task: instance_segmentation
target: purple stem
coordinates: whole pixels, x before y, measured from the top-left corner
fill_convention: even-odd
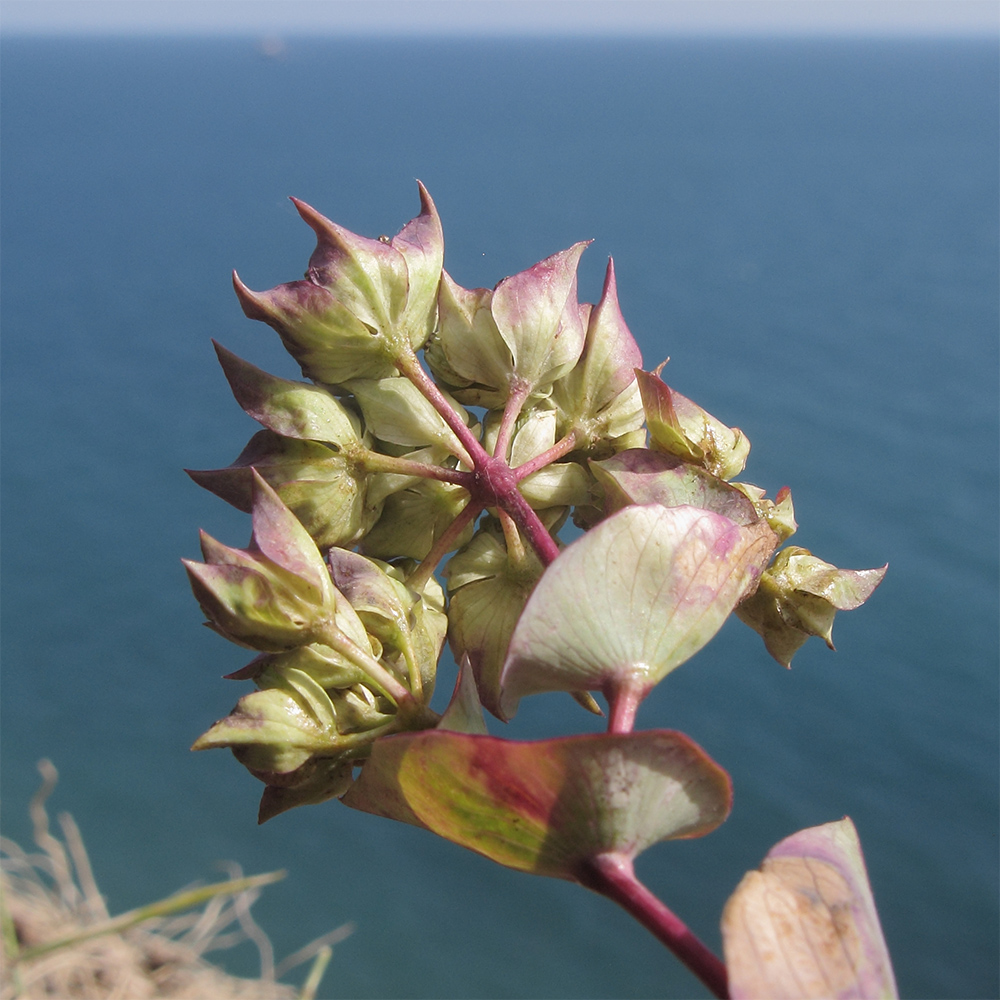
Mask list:
[[[471,473],[463,470],[451,469],[399,457],[391,456],[371,451],[366,451],[361,463],[366,471],[415,476],[432,479],[468,488],[472,478]]]
[[[717,998],[729,1000],[728,979],[725,966],[689,928],[636,877],[631,858],[622,854],[606,853],[589,858],[581,865],[576,874],[581,884],[617,903],[661,941]]]
[[[556,461],[573,450],[576,445],[576,432],[571,432],[550,448],[514,469],[515,476],[518,482],[537,471]]]
[[[465,529],[483,510],[481,506],[470,501],[435,542],[431,551],[407,579],[407,585],[416,590],[422,590],[423,586],[433,574],[440,560],[454,547],[456,541]]]
[[[525,401],[531,390],[531,384],[518,380],[510,386],[510,394],[505,405],[493,452],[494,457],[506,461],[508,448],[510,440],[516,420],[522,409]]]
[[[438,412],[458,438],[476,465],[483,459],[490,457],[481,444],[461,417],[447,401],[436,384],[423,369],[415,353],[409,352],[396,359],[395,366],[399,372],[411,381]]]
[[[412,382],[442,417],[468,451],[475,465],[469,485],[464,484],[471,494],[473,503],[486,507],[500,507],[508,513],[520,529],[545,565],[551,564],[559,554],[558,545],[518,489],[516,477],[508,464],[501,459],[490,456],[466,424],[445,398],[437,386],[423,369],[413,352],[398,357],[395,362],[397,370]]]

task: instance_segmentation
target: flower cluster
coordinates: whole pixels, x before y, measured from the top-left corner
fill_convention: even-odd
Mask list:
[[[435,205],[421,185],[421,213],[392,238],[369,239],[352,234],[297,200],[294,205],[318,238],[304,279],[254,293],[234,274],[235,289],[246,315],[271,325],[302,369],[303,382],[273,377],[217,345],[218,356],[237,401],[263,427],[229,467],[189,473],[196,482],[253,516],[253,538],[244,551],[203,536],[204,563],[186,562],[192,586],[211,628],[260,654],[233,678],[254,680],[257,688],[196,742],[195,748],[226,746],[266,785],[261,819],[296,805],[342,796],[379,738],[438,725],[429,703],[445,637],[457,658],[470,664],[482,706],[505,719],[523,694],[557,688],[600,713],[590,691],[603,692],[612,706],[612,727],[627,731],[636,701],[658,680],[704,645],[732,611],[763,635],[769,651],[784,664],[809,634],[829,638],[834,609],[858,606],[880,580],[882,571],[839,571],[797,548],[773,552],[796,528],[789,491],[769,501],[759,487],[731,482],[746,463],[749,441],[647,371],[619,307],[612,263],[598,304],[579,303],[576,271],[586,243],[579,243],[488,289],[463,289],[443,269],[443,234]],[[559,529],[570,518],[587,533],[562,554]],[[615,569],[604,581],[580,579],[599,565]],[[587,628],[572,625],[584,613]]]

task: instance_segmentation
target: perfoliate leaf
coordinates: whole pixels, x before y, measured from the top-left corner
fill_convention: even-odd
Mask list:
[[[628,507],[611,516],[563,551],[547,570],[531,595],[511,640],[501,679],[503,714],[510,718],[524,695],[553,690],[608,692],[626,686],[644,693],[701,648],[713,637],[734,607],[755,584],[777,540],[766,524],[740,525],[719,514],[689,506],[667,507],[651,505]]]
[[[440,730],[387,737],[376,743],[360,777],[342,801],[354,808],[421,826],[506,866],[531,873],[575,880],[584,863],[596,855],[612,851],[632,859],[658,840],[702,836],[720,824],[730,811],[731,789],[728,775],[685,735],[667,730],[619,735],[595,734],[524,743]]]
[[[856,831],[850,818],[801,831],[772,847],[759,871],[748,872],[726,905],[721,922],[730,993],[733,1000],[824,1000],[828,998],[896,998],[897,994],[892,965],[883,936]]]

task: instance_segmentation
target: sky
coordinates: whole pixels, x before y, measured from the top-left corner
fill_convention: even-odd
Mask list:
[[[216,34],[291,35],[299,34],[604,35],[864,35],[985,36],[1000,37],[1000,3],[995,0],[1,0],[0,31],[5,34]]]

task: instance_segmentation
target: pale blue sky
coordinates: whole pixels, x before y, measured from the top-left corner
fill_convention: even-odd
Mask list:
[[[1000,3],[995,0],[688,0],[280,0],[4,0],[0,5],[0,28],[4,33],[59,34],[169,34],[342,35],[346,34],[593,35],[744,34],[1000,36]]]

